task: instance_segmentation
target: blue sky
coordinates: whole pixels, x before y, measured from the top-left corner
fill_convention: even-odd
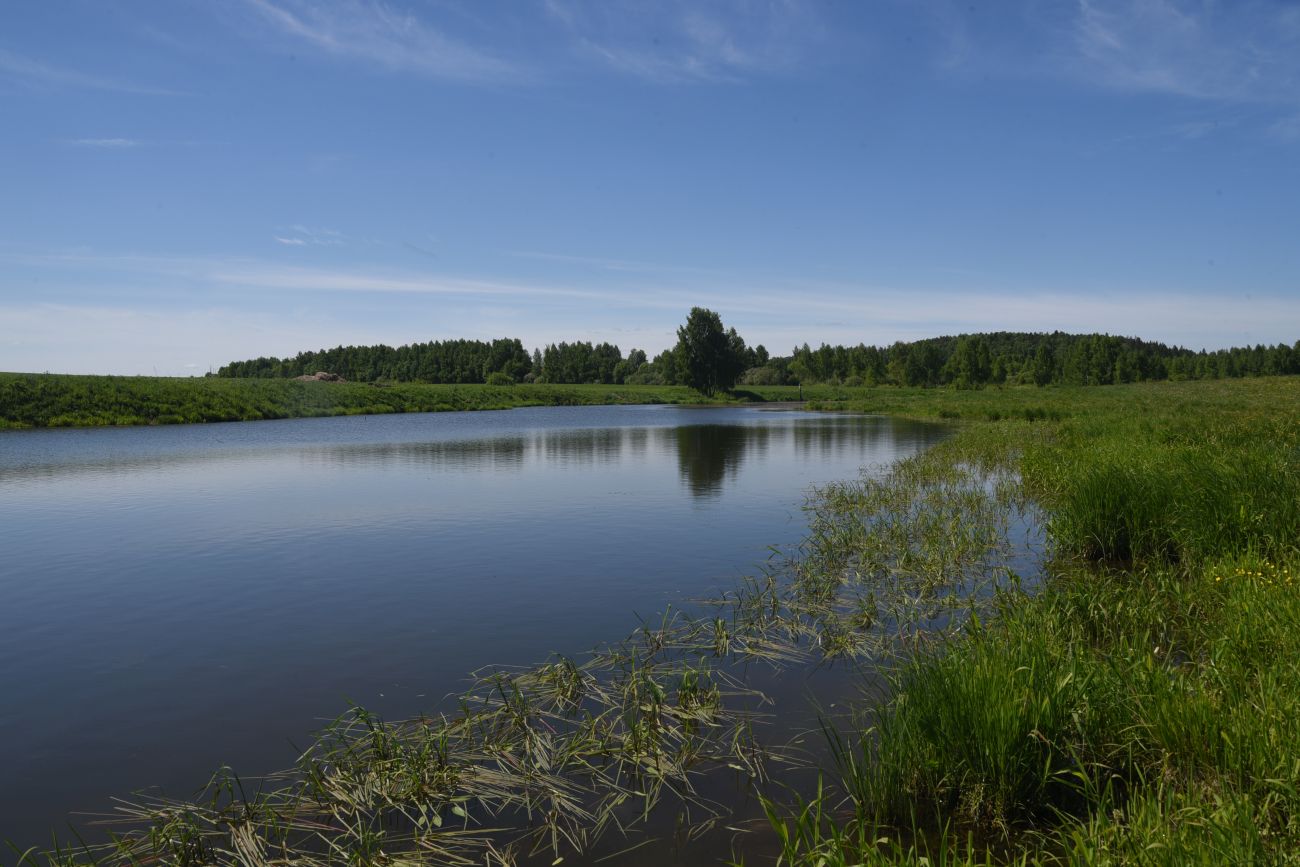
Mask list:
[[[519,336],[530,347],[561,340],[605,340],[654,352],[668,347],[691,305],[711,306],[751,342],[782,354],[799,343],[877,343],[974,330],[1098,330],[1208,348],[1300,338],[1300,2],[1133,0],[1013,2],[735,0],[731,2],[348,0],[19,1],[0,9],[0,370],[199,374],[232,359],[355,343]]]

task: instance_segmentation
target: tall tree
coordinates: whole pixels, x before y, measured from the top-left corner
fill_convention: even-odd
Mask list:
[[[696,307],[691,310],[686,322],[678,331],[678,341],[673,353],[677,360],[679,376],[684,383],[707,395],[732,389],[743,370],[745,347],[744,342],[734,330],[724,330],[719,314],[704,308]]]

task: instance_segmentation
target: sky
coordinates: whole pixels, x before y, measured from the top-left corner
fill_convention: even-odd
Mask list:
[[[1206,349],[1300,339],[1300,3],[1293,0],[1000,0],[696,0],[474,0],[15,0],[0,7],[0,370],[197,376],[232,360],[352,344],[519,337],[529,349],[562,340],[605,341],[654,353],[669,347],[692,305],[712,308],[749,341],[780,355],[803,343],[878,343],[987,330],[1102,331]]]

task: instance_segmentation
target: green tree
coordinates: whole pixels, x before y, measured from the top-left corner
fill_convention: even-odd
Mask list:
[[[1044,386],[1052,382],[1056,374],[1055,358],[1050,343],[1044,342],[1039,344],[1033,363],[1033,378],[1036,385]]]
[[[691,311],[685,324],[678,329],[678,342],[673,352],[677,362],[679,376],[684,383],[707,395],[729,390],[734,386],[744,367],[745,343],[733,329],[724,330],[719,313],[695,306]]]

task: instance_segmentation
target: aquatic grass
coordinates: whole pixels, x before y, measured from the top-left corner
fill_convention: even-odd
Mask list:
[[[901,865],[905,867],[991,867],[996,864],[1012,867],[1029,863],[1026,855],[1008,855],[995,852],[968,834],[962,838],[948,823],[932,831],[913,824],[906,831],[852,820],[836,811],[832,795],[820,782],[816,794],[806,799],[796,797],[794,805],[782,805],[768,798],[761,800],[769,824],[776,836],[779,849],[775,862],[778,867],[794,867],[798,865],[818,865],[822,867],[875,867],[879,865]],[[743,858],[732,863],[740,867],[746,863]]]

